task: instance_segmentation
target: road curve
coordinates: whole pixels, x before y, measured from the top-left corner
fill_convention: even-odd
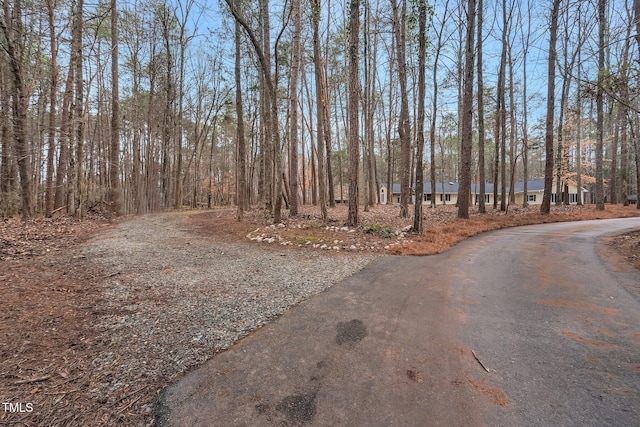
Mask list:
[[[471,240],[457,249],[457,256],[467,255],[463,269],[469,280],[455,281],[453,294],[464,304],[458,308],[465,313],[459,338],[475,351],[491,371],[484,377],[508,396],[510,404],[492,411],[485,420],[488,425],[521,426],[640,426],[640,273],[618,258],[603,245],[601,235],[608,233],[620,233],[627,228],[640,226],[640,219],[618,219],[532,226],[501,230],[479,239]]]
[[[253,426],[257,425],[354,426],[539,426],[560,425],[627,426],[640,425],[640,274],[605,249],[601,236],[640,227],[640,218],[531,226],[496,231],[472,238],[443,254],[429,257],[383,257],[357,274],[299,306],[212,359],[165,390],[161,395],[157,418],[159,426]]]

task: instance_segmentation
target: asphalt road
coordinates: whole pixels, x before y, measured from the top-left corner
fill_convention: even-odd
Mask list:
[[[509,397],[510,405],[493,411],[484,419],[488,425],[526,426],[640,426],[640,273],[616,257],[602,242],[601,235],[640,225],[640,219],[611,220],[542,225],[502,230],[469,242],[457,249],[458,262],[465,263],[462,269],[468,281],[455,280],[453,293],[463,302],[464,319],[459,338],[477,352],[492,371],[486,376]]]
[[[640,274],[607,250],[600,236],[640,227],[640,218],[531,226],[498,231],[475,237],[440,255],[428,257],[383,257],[357,274],[299,306],[214,358],[162,392],[157,419],[159,426],[473,426],[484,425],[523,426],[640,426]]]

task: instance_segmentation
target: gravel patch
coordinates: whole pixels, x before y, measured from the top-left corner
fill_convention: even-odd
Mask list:
[[[132,390],[154,376],[158,379],[158,388],[175,379],[182,373],[201,364],[218,352],[228,348],[236,341],[302,301],[323,291],[369,264],[377,255],[356,253],[323,253],[320,257],[316,251],[299,251],[241,242],[226,242],[194,234],[184,223],[189,214],[177,213],[145,216],[123,223],[83,245],[81,256],[89,269],[102,272],[103,276],[98,282],[102,296],[95,308],[98,319],[94,327],[109,344],[92,362],[92,368],[108,379],[93,390],[96,400],[106,402],[111,401],[113,392],[124,387]],[[152,413],[156,402],[143,400],[142,412]]]

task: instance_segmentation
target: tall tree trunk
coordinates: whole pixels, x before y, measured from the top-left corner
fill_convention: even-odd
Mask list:
[[[437,207],[436,196],[437,189],[436,174],[437,167],[436,164],[436,122],[438,107],[438,83],[437,74],[439,66],[439,61],[443,44],[443,35],[447,18],[449,14],[449,0],[446,0],[445,2],[441,25],[437,32],[437,42],[434,59],[433,74],[433,93],[430,136],[430,172],[431,194],[431,208]]]
[[[425,108],[426,64],[426,25],[427,5],[425,0],[419,0],[418,5],[418,38],[419,49],[418,54],[419,58],[418,67],[418,107],[417,130],[417,144],[416,167],[415,172],[416,178],[415,205],[413,231],[419,234],[423,233],[423,217],[422,213],[424,186],[424,170],[423,163],[425,139],[424,134]]]
[[[370,69],[371,59],[369,51],[370,35],[370,2],[363,2],[363,34],[362,38],[363,42],[363,54],[362,65],[363,69],[362,73],[364,78],[362,90],[360,95],[362,104],[362,118],[363,130],[362,153],[362,187],[364,207],[364,212],[369,212],[370,200],[369,181],[370,169],[369,154],[370,156],[369,145],[369,140],[371,136],[369,130],[370,88]]]
[[[545,152],[546,156],[545,163],[545,175],[543,200],[541,206],[541,213],[546,214],[550,213],[551,198],[553,179],[553,164],[554,160],[553,155],[554,114],[555,96],[555,64],[557,56],[556,50],[558,23],[558,17],[560,0],[553,0],[552,6],[550,28],[548,67],[548,82],[547,105],[545,139]]]
[[[71,107],[72,101],[75,70],[76,53],[73,49],[70,54],[69,63],[65,85],[65,89],[61,114],[60,131],[60,147],[56,172],[56,176],[54,210],[57,210],[65,206],[67,192],[65,185],[69,186],[68,178],[70,169],[69,164],[71,155],[70,151],[71,129]]]
[[[271,46],[270,32],[271,30],[269,16],[269,0],[259,0],[260,22],[260,29],[261,45],[256,39],[256,44],[261,48],[264,65],[262,65],[263,72],[261,76],[262,87],[261,100],[264,104],[263,108],[264,124],[264,147],[262,151],[264,158],[264,186],[265,210],[271,214],[274,210],[274,199],[277,192],[274,164],[275,154],[273,145],[273,141],[276,136],[272,134],[272,128],[270,125],[275,119],[272,115],[270,92],[268,79],[271,79],[271,56],[270,52]]]
[[[577,198],[577,205],[582,206],[583,204],[582,179],[582,143],[581,139],[582,127],[582,93],[581,84],[578,83],[576,89],[576,170]],[[582,61],[581,63],[582,46],[580,45],[577,52],[577,82],[582,82],[581,81],[581,77]],[[581,4],[583,3],[578,2],[578,40],[582,40]]]
[[[504,107],[504,89],[505,85],[504,81],[505,65],[505,46],[503,43],[503,53],[499,66],[496,99],[496,108],[494,132],[495,145],[493,183],[494,184],[493,195],[493,208],[497,209],[498,200],[501,199],[501,209],[504,210],[504,195],[503,193],[499,199],[498,194],[499,190],[504,193],[504,186],[501,181],[504,181],[505,156],[504,137],[504,117],[503,113]]]
[[[177,149],[176,156],[175,183],[176,187],[174,203],[174,208],[180,208],[183,203],[183,199],[184,187],[182,178],[183,168],[183,154],[184,116],[185,73],[185,55],[188,44],[192,36],[186,36],[186,30],[192,8],[196,0],[187,0],[183,8],[182,2],[177,2],[181,12],[180,20],[179,37],[180,48],[178,93],[178,108],[177,121],[178,125],[176,141],[176,145]]]
[[[249,26],[242,15],[230,0],[224,0],[229,7],[235,19],[240,23],[251,42],[257,55],[265,85],[268,102],[269,119],[267,122],[271,140],[268,148],[273,162],[265,161],[265,163],[268,167],[265,173],[265,180],[270,180],[272,184],[273,193],[266,199],[267,207],[274,214],[274,222],[280,222],[281,216],[281,209],[283,186],[283,176],[281,172],[280,143],[278,115],[278,100],[277,87],[271,71],[271,65],[269,51],[270,42],[267,44],[268,32],[264,29],[268,27],[268,0],[263,0],[261,7],[261,12],[263,23],[263,44],[258,40],[253,31]]]
[[[640,130],[639,128],[633,138],[634,142],[635,153],[636,175],[636,208],[640,211]],[[633,0],[633,14],[634,20],[636,27],[636,31],[635,38],[638,45],[638,51],[640,52],[640,0]],[[639,58],[636,60],[640,60],[640,53]],[[638,116],[636,113],[636,118]]]
[[[604,117],[603,104],[603,93],[605,58],[605,37],[606,15],[606,0],[598,0],[597,4],[598,12],[598,82],[596,94],[596,99],[597,119],[596,117],[597,134],[595,160],[596,162],[596,179],[595,192],[596,210],[604,210],[604,187],[603,164]]]
[[[636,133],[633,138],[634,140],[635,150],[636,178],[636,209],[640,210],[640,117],[636,112]]]
[[[484,20],[483,5],[483,0],[478,0],[477,9],[477,73],[478,91],[477,95],[478,121],[478,160],[479,182],[478,207],[479,213],[486,213],[486,199],[485,201],[486,187],[485,154],[485,133],[484,110],[484,91],[483,68],[483,24]]]
[[[328,203],[331,208],[335,208],[335,193],[332,160],[332,145],[330,116],[329,97],[328,85],[325,68],[323,66],[322,73],[322,84],[321,88],[322,90],[324,117],[324,136],[326,160],[326,171],[328,192],[329,198]]]
[[[173,59],[171,45],[170,30],[171,26],[169,10],[164,8],[162,18],[162,32],[165,50],[166,60],[166,90],[163,117],[161,176],[161,202],[163,207],[169,206],[170,195],[171,191],[171,160],[169,154],[169,150],[174,130],[174,110],[175,94],[173,76]]]
[[[48,143],[47,166],[46,189],[45,214],[47,217],[51,216],[54,206],[54,171],[55,153],[56,127],[57,84],[58,82],[58,74],[57,55],[58,49],[55,28],[55,9],[54,0],[47,0],[47,4],[50,44],[51,53],[50,72],[50,86]]]
[[[618,117],[618,124],[621,134],[621,138],[620,142],[621,148],[621,172],[620,176],[621,180],[621,192],[622,202],[624,206],[628,206],[629,203],[627,178],[628,160],[627,125],[628,104],[629,80],[628,71],[629,73],[629,66],[628,55],[630,46],[631,28],[630,24],[627,29],[622,56],[621,79],[622,84],[620,96],[621,100],[619,104]]]
[[[406,0],[402,0],[402,11],[398,10],[397,0],[391,0],[393,12],[393,30],[395,34],[396,45],[399,76],[401,104],[398,128],[401,150],[400,211],[400,217],[408,217],[408,207],[411,197],[410,179],[411,147],[411,133],[409,113],[407,83],[406,46]]]
[[[3,205],[0,213],[6,217],[15,215],[14,209],[11,194],[14,190],[14,185],[18,182],[16,174],[12,143],[11,119],[10,106],[10,91],[7,73],[0,72],[0,137],[2,141],[1,149],[0,168],[0,201]],[[0,71],[5,71],[3,64],[1,64]]]
[[[473,111],[474,55],[474,47],[476,4],[476,0],[467,0],[467,29],[465,49],[465,60],[464,81],[463,104],[461,152],[461,168],[459,176],[458,218],[469,219],[469,210],[471,183],[471,162],[473,131],[472,125]]]
[[[75,126],[75,146],[76,150],[75,167],[75,193],[74,210],[77,217],[82,217],[85,209],[84,204],[85,195],[84,192],[84,150],[85,128],[84,91],[83,66],[83,45],[82,40],[84,32],[84,0],[78,0],[76,14],[74,19],[75,47],[77,60],[75,64],[76,69],[74,114]]]
[[[389,87],[388,119],[386,123],[386,134],[387,156],[387,204],[393,204],[393,193],[394,175],[393,171],[394,161],[394,149],[391,136],[392,132],[392,128],[394,105],[393,91],[394,85],[390,84]],[[393,64],[395,55],[394,56],[395,44],[391,42],[390,46],[389,61],[389,82],[393,81],[394,72],[394,68]]]
[[[143,196],[141,176],[142,170],[141,138],[143,126],[141,122],[141,116],[142,112],[137,107],[133,114],[133,134],[132,149],[133,153],[132,168],[132,183],[131,196],[133,203],[133,209],[136,214],[140,214],[144,211],[142,202]],[[133,41],[134,45],[132,56],[132,95],[134,100],[138,100],[140,96],[140,63],[138,53],[140,49],[139,38],[135,37]],[[150,162],[149,158],[146,162]]]
[[[510,24],[507,9],[507,1],[503,0],[502,5],[503,23],[502,44],[502,48],[500,68],[498,80],[498,90],[499,106],[498,110],[500,130],[498,139],[496,136],[496,142],[499,139],[500,151],[500,211],[506,211],[506,155],[506,99],[505,95],[506,89],[506,69],[508,41],[508,33]]]
[[[27,129],[28,103],[29,97],[25,72],[24,53],[25,46],[24,31],[22,20],[22,0],[16,0],[11,8],[10,2],[3,2],[4,15],[0,21],[0,26],[4,35],[3,47],[8,55],[13,85],[13,116],[14,152],[17,157],[18,169],[20,177],[21,195],[22,204],[21,211],[22,216],[25,220],[31,217],[33,213],[32,188],[31,169],[28,138],[26,133]]]
[[[319,0],[313,0],[312,9],[313,43],[316,95],[317,103],[316,107],[317,127],[317,156],[318,166],[317,170],[319,193],[319,203],[323,222],[327,222],[328,218],[326,198],[326,189],[324,148],[325,142],[324,136],[325,128],[325,108],[324,104],[326,101],[323,95],[323,81],[320,46],[319,32],[320,6]]]
[[[358,207],[358,183],[359,151],[359,125],[358,121],[359,83],[358,79],[359,75],[358,69],[359,57],[358,53],[359,41],[359,27],[360,23],[359,14],[359,0],[350,0],[349,39],[349,171],[350,175],[349,186],[349,203],[347,225],[351,226],[355,226],[359,224]]]
[[[302,25],[300,0],[294,0],[292,3],[292,10],[294,29],[292,39],[292,57],[290,79],[290,127],[289,150],[289,169],[290,215],[294,216],[298,215],[298,152],[299,148],[298,133],[298,86],[301,58],[301,39]]]
[[[364,212],[369,211],[369,207],[375,203],[372,197],[371,179],[373,175],[370,158],[373,154],[371,148],[371,143],[373,139],[373,125],[371,115],[373,101],[372,96],[373,75],[372,59],[370,51],[371,35],[371,7],[370,2],[365,2],[364,6],[363,39],[363,63],[364,85],[362,97],[363,103],[363,121],[364,133],[363,150],[364,198]]]
[[[559,206],[564,202],[569,203],[561,196],[563,193],[564,176],[569,170],[563,170],[565,150],[564,131],[565,112],[566,112],[569,93],[570,88],[571,72],[569,68],[569,31],[565,31],[564,38],[564,57],[562,73],[562,84],[560,106],[558,126],[558,138],[556,157],[556,196],[555,205]],[[568,27],[568,22],[569,8],[565,8],[565,14],[566,16],[565,23]]]
[[[236,91],[235,96],[237,123],[237,182],[236,186],[237,190],[237,202],[236,219],[242,222],[246,201],[246,145],[244,127],[244,115],[242,93],[241,66],[241,29],[240,25],[236,20],[235,25],[235,66],[234,71]],[[240,8],[241,2],[237,0],[236,3],[238,8]]]
[[[531,27],[531,12],[532,6],[530,0],[528,0],[526,5],[527,17],[527,22],[526,29],[523,25],[521,29],[523,33],[522,37],[523,43],[523,207],[527,207],[528,203],[529,155],[528,122],[528,102],[527,79],[527,62],[530,43]]]
[[[111,45],[112,67],[112,106],[111,129],[111,141],[109,153],[109,176],[110,186],[109,201],[111,205],[111,210],[115,215],[119,215],[123,213],[123,206],[121,194],[119,178],[120,170],[120,115],[119,92],[119,76],[118,21],[117,0],[111,0]]]
[[[514,79],[514,66],[512,54],[512,45],[510,41],[508,48],[509,78],[509,105],[510,141],[510,173],[508,205],[515,204],[515,173],[517,166],[517,130],[516,111],[514,89],[515,84]]]

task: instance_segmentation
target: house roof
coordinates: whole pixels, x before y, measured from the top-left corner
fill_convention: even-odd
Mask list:
[[[436,185],[436,193],[453,194],[457,194],[459,191],[459,184],[456,182],[438,182]],[[527,192],[540,192],[544,191],[544,179],[527,180]],[[515,182],[514,190],[515,194],[524,192],[524,181]],[[471,183],[471,190],[472,194],[480,194],[480,183]],[[491,183],[485,183],[485,194],[491,194],[494,190],[494,185]],[[423,186],[423,192],[427,194],[431,193],[431,182],[425,182]],[[394,182],[392,189],[393,194],[400,194],[400,184]],[[386,188],[388,186],[383,182],[382,186]],[[509,192],[509,187],[507,187],[506,192]],[[498,187],[498,191],[500,191],[502,187]],[[583,188],[583,192],[587,192],[587,190]]]

